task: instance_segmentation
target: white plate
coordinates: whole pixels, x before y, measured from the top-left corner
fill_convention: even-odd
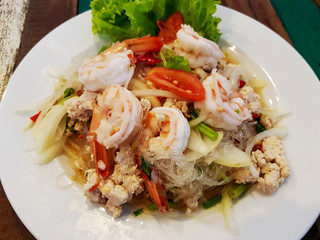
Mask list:
[[[101,206],[92,204],[83,196],[81,187],[69,184],[66,159],[62,157],[45,166],[38,166],[32,162],[37,157],[33,151],[28,151],[32,146],[31,134],[22,131],[28,121],[27,114],[20,114],[15,111],[35,102],[47,87],[48,79],[41,71],[51,65],[65,67],[71,58],[81,51],[91,55],[98,50],[101,44],[91,33],[90,11],[82,14],[65,23],[50,33],[35,46],[23,60],[13,75],[1,104],[0,130],[1,134],[1,181],[8,197],[17,214],[36,238],[44,239],[202,239],[299,239],[306,233],[319,214],[320,206],[320,166],[319,143],[320,129],[319,125],[320,113],[319,83],[315,75],[300,55],[278,35],[259,23],[235,11],[219,6],[217,15],[223,19],[219,26],[225,39],[243,51],[259,66],[257,70],[269,81],[269,88],[275,86],[278,93],[269,99],[281,100],[282,105],[292,112],[285,122],[290,131],[285,143],[288,158],[292,171],[291,177],[285,182],[273,196],[264,196],[253,193],[238,202],[234,208],[238,229],[237,235],[233,234],[225,228],[222,215],[217,209],[200,211],[190,216],[159,216],[155,217],[145,214],[135,218],[130,210],[118,219],[114,219],[107,214]]]

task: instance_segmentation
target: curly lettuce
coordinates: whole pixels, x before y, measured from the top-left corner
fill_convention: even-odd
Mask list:
[[[183,1],[175,0],[93,0],[90,5],[92,10],[92,29],[93,33],[104,34],[108,35],[113,42],[120,41],[130,38],[142,37],[151,34],[152,36],[156,36],[159,30],[157,24],[157,20],[161,20],[164,21],[175,12],[180,11],[184,18],[184,22],[192,27],[201,35],[213,41],[217,41],[221,34],[217,26],[222,19],[212,16],[216,11],[216,4],[220,3],[220,1],[208,0],[187,0]]]

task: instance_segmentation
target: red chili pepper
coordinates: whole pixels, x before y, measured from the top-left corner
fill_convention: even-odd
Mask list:
[[[78,96],[81,96],[83,94],[84,90],[78,90],[77,93]]]
[[[154,65],[158,63],[161,63],[162,61],[162,59],[154,57],[151,53],[145,53],[147,54],[139,55],[135,55],[135,58],[136,62],[147,62],[149,64]]]
[[[37,120],[41,112],[40,110],[38,113],[30,117],[31,120],[35,123]]]
[[[246,82],[242,80],[239,80],[239,88],[243,88],[246,84]]]
[[[96,184],[92,186],[89,190],[89,192],[91,192],[96,189],[99,185],[101,180],[100,176]]]
[[[79,137],[79,139],[83,139],[84,136],[81,134],[77,137]]]
[[[258,149],[261,151],[262,151],[263,146],[263,142],[262,141],[259,145]]]
[[[252,117],[254,121],[255,120],[259,118],[260,117],[259,114],[255,113],[252,113]]]

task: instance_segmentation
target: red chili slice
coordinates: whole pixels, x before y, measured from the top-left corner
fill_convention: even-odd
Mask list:
[[[239,80],[239,88],[243,88],[246,84],[246,82],[242,80]]]
[[[40,110],[38,113],[30,117],[30,121],[31,120],[35,123],[37,120],[41,112]]]

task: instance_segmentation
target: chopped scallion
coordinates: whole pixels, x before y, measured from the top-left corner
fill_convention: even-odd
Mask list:
[[[147,205],[147,209],[151,211],[157,210],[159,209],[157,205],[154,203],[149,204]],[[168,200],[169,209],[170,208],[175,208],[179,206],[179,203],[177,202],[171,201],[173,200]]]
[[[143,213],[143,209],[141,208],[139,209],[137,209],[137,210],[133,212],[135,216],[137,216]]]
[[[150,180],[151,178],[151,165],[145,161],[143,156],[141,156],[141,162],[142,160],[141,167],[142,171],[147,175]]]
[[[266,130],[266,129],[262,124],[258,123],[257,123],[255,127],[258,134],[259,133],[260,133]]]
[[[236,184],[234,185],[233,185],[231,189],[230,189],[228,193],[231,199],[235,200],[239,198],[245,194],[251,186],[250,184]]]
[[[216,141],[218,138],[218,133],[216,132],[211,128],[204,123],[202,122],[197,125],[196,126],[196,127],[200,132],[201,133],[206,136],[213,141]],[[190,114],[192,119],[194,119],[198,117],[199,115],[199,109],[193,109]]]
[[[218,194],[216,195],[210,199],[203,203],[203,208],[207,209],[212,207],[217,204],[221,202],[222,198],[222,195],[220,194]]]

